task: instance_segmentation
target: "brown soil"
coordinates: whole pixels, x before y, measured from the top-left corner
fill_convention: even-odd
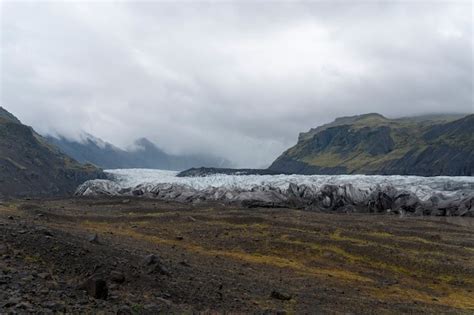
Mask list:
[[[138,199],[66,199],[17,201],[0,204],[0,313],[48,312],[145,314],[156,313],[232,313],[305,314],[316,313],[343,314],[437,313],[474,314],[474,232],[472,227],[437,221],[381,215],[327,214],[287,209],[244,209],[216,204],[193,205]],[[106,281],[109,287],[108,298],[104,300],[91,298],[78,286],[92,275]],[[169,275],[151,269],[142,261],[149,253],[158,256]],[[112,280],[118,272],[125,276],[125,283],[117,283]],[[99,244],[88,241],[97,232]]]

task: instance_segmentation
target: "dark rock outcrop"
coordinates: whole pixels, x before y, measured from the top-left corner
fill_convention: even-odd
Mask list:
[[[278,172],[278,171],[283,172],[283,171],[289,174],[300,174],[304,175],[321,174],[329,175],[348,174],[349,172],[346,166],[340,166],[328,167],[312,165],[285,155],[282,155],[271,165],[269,169]]]

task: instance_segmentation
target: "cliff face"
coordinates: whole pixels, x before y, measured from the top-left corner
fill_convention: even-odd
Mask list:
[[[270,166],[270,170],[287,173],[308,174],[362,174],[436,176],[442,175],[453,176],[470,176],[474,174],[474,114],[463,117],[451,116],[431,116],[396,119],[388,119],[378,114],[367,114],[358,116],[339,118],[332,123],[318,127],[300,135],[297,144],[286,151]]]
[[[24,125],[16,118],[0,106],[0,197],[37,196],[50,196],[65,195],[73,193],[77,186],[90,179],[105,178],[105,173],[91,165],[83,165],[63,154],[39,135],[30,127]]]

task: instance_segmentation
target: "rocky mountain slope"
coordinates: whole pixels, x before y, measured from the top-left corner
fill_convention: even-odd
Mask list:
[[[70,140],[63,137],[47,137],[47,140],[58,147],[63,152],[83,163],[91,163],[100,167],[108,169],[123,168],[146,168],[172,170],[181,170],[194,167],[230,167],[231,163],[227,160],[209,155],[172,155],[165,152],[146,138],[142,138],[135,141],[133,145],[133,149],[128,150],[124,150],[86,133],[81,141]]]
[[[91,165],[82,165],[62,153],[34,131],[31,127],[25,126],[12,114],[0,107],[0,197],[15,196],[65,195],[74,192],[77,186],[89,179],[105,178],[104,172]]]
[[[269,169],[277,172],[303,174],[362,174],[436,176],[442,175],[453,176],[474,176],[474,115],[463,116],[455,115],[435,115],[394,119],[390,119],[378,114],[366,114],[357,116],[338,118],[333,122],[300,134],[297,144],[286,151],[272,163]]]

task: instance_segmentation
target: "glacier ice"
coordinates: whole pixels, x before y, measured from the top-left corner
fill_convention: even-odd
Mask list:
[[[88,181],[79,187],[76,194],[85,196],[102,195],[132,195],[163,199],[192,202],[210,200],[218,200],[268,206],[295,206],[307,208],[325,208],[350,210],[354,208],[371,208],[375,211],[410,211],[428,214],[449,215],[449,214],[470,215],[474,212],[474,177],[449,177],[445,176],[435,177],[361,175],[231,175],[219,174],[202,177],[177,177],[177,172],[147,169],[117,169],[105,171],[111,179]]]

